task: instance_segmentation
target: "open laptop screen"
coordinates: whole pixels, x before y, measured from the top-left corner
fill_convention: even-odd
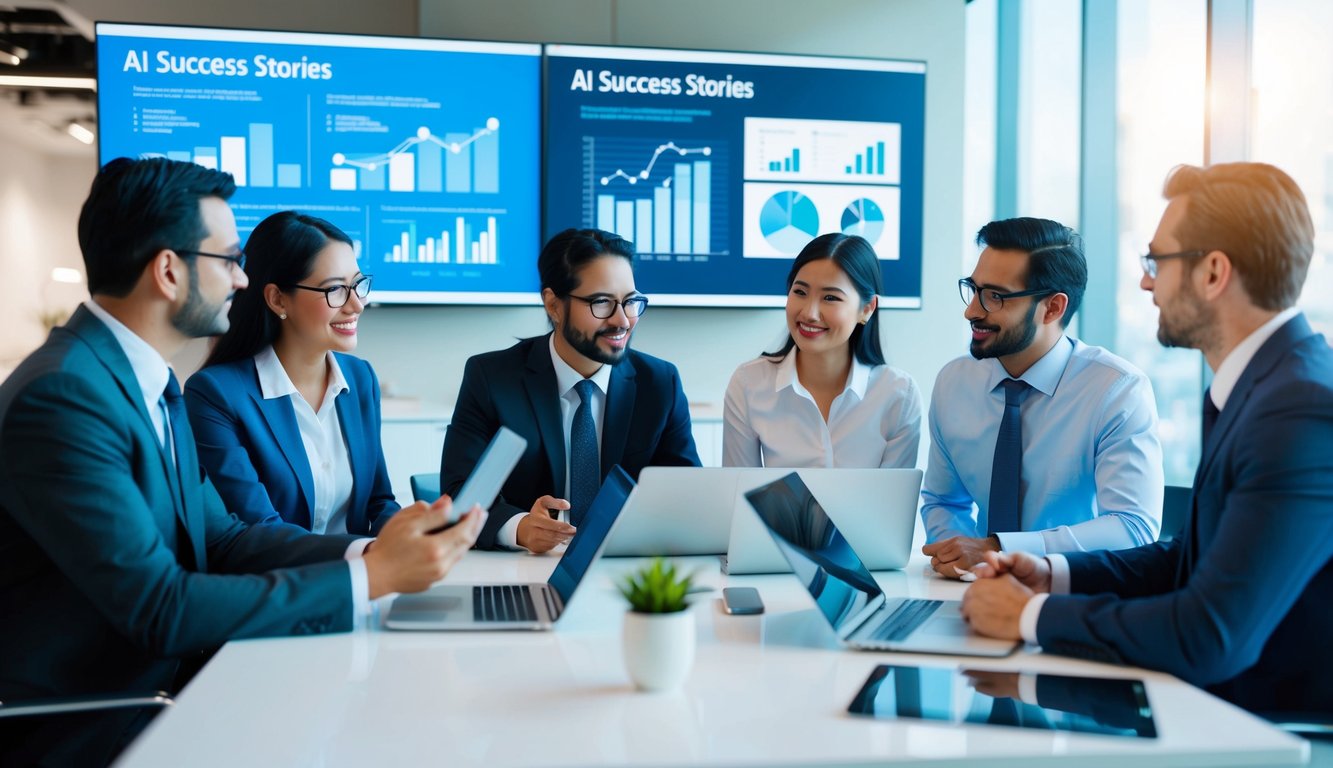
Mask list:
[[[793,473],[746,493],[746,497],[761,519],[826,618],[840,634],[846,623],[859,615],[873,601],[882,596],[882,592],[867,569],[834,525],[797,473]]]
[[[574,591],[598,555],[634,486],[634,482],[619,465],[615,465],[610,471],[584,517],[582,523],[547,582],[559,595],[563,604],[567,605]]]

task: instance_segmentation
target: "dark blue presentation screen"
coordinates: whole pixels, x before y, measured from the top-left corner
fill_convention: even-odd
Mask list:
[[[917,62],[552,45],[546,47],[546,235],[571,226],[605,228],[633,241],[642,258],[636,272],[638,288],[659,304],[686,306],[778,306],[784,302],[785,279],[793,257],[816,235],[833,232],[861,235],[870,241],[881,261],[887,307],[920,307],[925,66]]]
[[[265,217],[278,210],[294,209],[332,221],[352,236],[362,270],[374,276],[373,301],[423,303],[534,303],[539,289],[534,257],[540,247],[540,47],[535,45],[106,24],[98,25],[100,160],[123,156],[163,156],[218,168],[233,174],[239,189],[232,201],[242,239]]]

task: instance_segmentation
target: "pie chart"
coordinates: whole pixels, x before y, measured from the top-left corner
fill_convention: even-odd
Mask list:
[[[775,194],[764,203],[759,214],[760,230],[766,240],[777,250],[784,253],[797,254],[819,232],[819,215],[816,206],[807,196],[795,191],[783,191]]]
[[[856,199],[844,209],[841,218],[841,228],[844,234],[860,236],[872,244],[876,242],[883,232],[885,224],[884,215],[879,205],[869,198]]]

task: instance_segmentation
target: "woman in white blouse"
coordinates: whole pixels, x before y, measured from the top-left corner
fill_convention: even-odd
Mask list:
[[[816,467],[912,467],[916,465],[921,423],[921,397],[916,384],[907,374],[886,364],[881,346],[877,310],[882,283],[879,261],[871,245],[861,237],[834,233],[816,237],[798,254],[787,278],[786,315],[789,337],[781,348],[741,365],[732,376],[725,395],[723,466]]]

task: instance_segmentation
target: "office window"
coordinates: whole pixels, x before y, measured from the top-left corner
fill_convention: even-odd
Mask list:
[[[1118,246],[1117,311],[1118,324],[1116,352],[1147,373],[1152,380],[1160,416],[1166,480],[1169,484],[1190,485],[1199,458],[1200,424],[1203,367],[1201,355],[1193,350],[1165,349],[1156,341],[1157,311],[1139,285],[1142,275],[1138,256],[1146,249],[1166,204],[1160,193],[1169,170],[1180,163],[1203,163],[1207,19],[1205,0],[1166,3],[1149,0],[1120,0],[1118,7],[1118,98],[1119,128],[1118,184],[1120,237]]]
[[[1316,248],[1300,303],[1315,328],[1333,339],[1333,237],[1333,90],[1333,47],[1328,46],[1328,31],[1333,28],[1333,5],[1324,0],[1256,0],[1253,9],[1253,36],[1251,88],[1253,114],[1250,159],[1277,165],[1297,181],[1309,202],[1316,232]]]
[[[964,220],[960,274],[968,274],[975,265],[978,252],[974,241],[976,232],[995,217],[996,138],[997,126],[997,0],[975,0],[966,6],[964,161],[963,206]]]
[[[1068,0],[1026,0],[1022,3],[1019,99],[1017,215],[1053,219],[1077,228],[1080,214],[1080,158],[1082,59],[1082,5]]]

